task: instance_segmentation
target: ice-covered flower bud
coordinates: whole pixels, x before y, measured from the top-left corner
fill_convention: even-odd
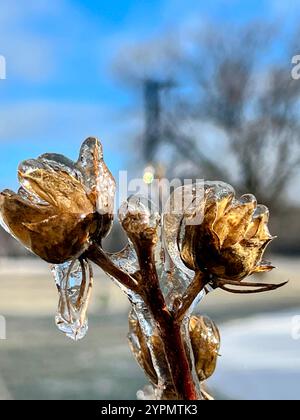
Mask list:
[[[215,323],[209,317],[196,316],[192,316],[190,320],[189,327],[191,342],[195,360],[196,371],[200,381],[204,381],[209,378],[213,374],[215,370],[220,347],[220,336],[219,331]]]
[[[231,186],[223,183],[209,183],[205,183],[204,208],[201,204],[202,219],[201,223],[195,225],[186,223],[182,243],[181,256],[186,265],[193,270],[200,270],[219,278],[235,281],[240,281],[254,272],[268,271],[274,268],[269,264],[263,262],[262,258],[266,247],[273,238],[270,234],[267,224],[269,217],[268,209],[262,205],[258,205],[254,196],[249,194],[237,199]]]
[[[45,154],[36,159],[27,160],[19,165],[18,175],[21,186],[17,194],[7,189],[0,194],[0,219],[2,226],[26,247],[46,261],[55,264],[59,264],[78,256],[86,250],[92,241],[100,242],[103,237],[109,232],[113,217],[113,204],[115,189],[115,182],[104,162],[102,156],[102,146],[96,138],[88,138],[82,145],[78,161],[73,162],[63,156],[55,154]]]
[[[119,210],[119,219],[123,228],[132,242],[141,241],[146,241],[155,244],[158,238],[158,230],[160,219],[159,214],[151,208],[152,203],[147,202],[147,200],[140,196],[132,196],[124,203],[123,203]]]

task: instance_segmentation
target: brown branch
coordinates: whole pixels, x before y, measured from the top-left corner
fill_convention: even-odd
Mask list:
[[[154,244],[150,241],[137,239],[133,241],[139,261],[140,267],[140,272],[142,276],[143,295],[146,303],[150,310],[157,325],[163,344],[167,361],[169,366],[174,385],[179,399],[188,400],[196,400],[200,398],[195,387],[194,380],[190,368],[190,366],[181,329],[181,322],[177,321],[169,310],[166,303],[162,292],[160,286],[155,263],[154,248]]]
[[[92,245],[85,254],[84,257],[90,259],[107,273],[118,280],[123,285],[140,294],[151,312],[155,321],[163,342],[166,357],[174,383],[178,398],[184,400],[196,400],[200,398],[196,390],[187,355],[181,329],[181,324],[176,321],[168,309],[162,292],[160,288],[159,280],[156,269],[154,251],[154,242],[145,240],[133,241],[136,250],[140,265],[140,270],[138,273],[140,280],[139,285],[134,277],[124,272],[111,261],[99,245]]]

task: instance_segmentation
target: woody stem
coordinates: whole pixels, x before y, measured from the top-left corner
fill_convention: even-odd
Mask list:
[[[147,305],[151,312],[155,321],[164,346],[165,353],[177,394],[178,399],[189,400],[196,400],[200,398],[197,392],[190,366],[181,329],[182,325],[182,320],[177,320],[173,313],[168,310],[164,297],[160,288],[159,280],[156,269],[153,248],[149,243],[144,243],[139,241],[135,246],[139,261],[142,279],[143,296]]]
[[[201,398],[197,392],[186,351],[181,329],[182,321],[178,321],[168,309],[164,297],[160,288],[152,247],[146,244],[141,243],[136,245],[136,249],[140,265],[140,272],[141,280],[138,284],[134,277],[127,274],[114,264],[99,246],[93,244],[86,253],[85,257],[91,260],[107,273],[115,278],[124,285],[142,296],[152,314],[163,343],[166,357],[178,399],[185,400],[196,400]]]

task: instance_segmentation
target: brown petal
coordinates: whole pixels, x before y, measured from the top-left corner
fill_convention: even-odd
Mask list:
[[[245,236],[246,239],[256,238],[261,241],[263,242],[272,238],[272,236],[269,231],[267,224],[269,219],[269,211],[267,207],[263,205],[258,205],[253,215],[253,218],[249,226]]]
[[[223,274],[222,271],[222,265],[221,265],[215,269],[215,274],[222,278],[237,280],[237,281],[242,279],[251,274],[254,267],[259,264],[263,255],[264,248],[260,246],[249,246],[249,242],[243,241],[236,244],[231,247],[226,248],[222,250],[221,263],[223,260]]]
[[[66,211],[76,213],[88,214],[93,212],[93,207],[90,201],[87,197],[85,190],[81,183],[67,173],[62,171],[54,171],[39,161],[31,160],[22,163],[19,167],[19,179],[23,187],[28,191],[38,196],[43,200],[62,211]]]
[[[205,195],[207,208],[211,204],[215,202],[216,206],[215,220],[220,218],[231,204],[234,198],[235,194],[234,189],[228,184],[218,181],[206,181],[205,184]]]
[[[55,214],[55,209],[51,206],[41,206],[31,202],[23,198],[11,191],[5,190],[0,195],[0,210],[3,221],[14,237],[16,237],[26,248],[31,248],[31,236],[29,231],[25,224],[28,223],[37,223],[49,218]]]
[[[23,225],[28,229],[31,242],[31,250],[36,254],[46,261],[52,264],[59,264],[82,254],[88,247],[95,215],[91,214],[83,218],[81,214],[64,213],[60,213],[40,222],[34,223],[27,223]]]
[[[259,265],[255,267],[252,271],[252,273],[268,272],[272,270],[277,267],[270,264],[261,264],[263,265]]]
[[[217,220],[221,218],[227,210],[231,204],[234,198],[234,193],[232,193],[227,195],[226,195],[219,200],[217,202],[217,210],[216,217],[215,219]]]
[[[57,213],[57,209],[50,205],[46,206],[38,205],[29,201],[10,191],[4,191],[0,196],[0,207],[1,217],[4,223],[14,237],[20,241],[24,246],[46,261],[55,264],[61,263],[83,252],[88,244],[93,225],[97,222],[93,213],[84,217],[80,214],[66,213],[63,212]]]
[[[182,241],[181,258],[185,264],[188,268],[195,271],[197,267],[195,248],[195,242],[196,226],[190,225],[189,225],[185,227],[185,231],[184,236]]]
[[[255,197],[249,194],[250,195],[244,195],[243,197],[227,210],[223,217],[222,217],[214,224],[213,229],[219,238],[221,247],[229,247],[239,242],[244,238],[256,206],[256,201]]]
[[[208,200],[207,199],[204,212],[203,224],[204,224],[210,229],[211,229],[216,220],[216,219],[218,212],[218,206],[217,202]]]

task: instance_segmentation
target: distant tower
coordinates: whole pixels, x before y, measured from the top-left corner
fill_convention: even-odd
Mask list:
[[[169,88],[173,86],[173,82],[169,81],[164,82],[153,79],[145,79],[143,82],[144,97],[145,127],[145,132],[143,142],[143,153],[145,161],[149,162],[153,162],[157,148],[161,140],[161,100],[160,94],[163,89]]]

